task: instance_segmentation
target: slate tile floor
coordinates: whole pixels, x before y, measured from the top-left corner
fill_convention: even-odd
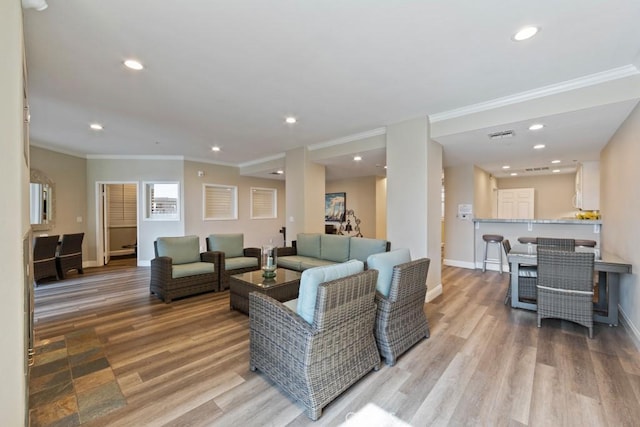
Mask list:
[[[125,399],[117,383],[102,346],[93,328],[86,328],[61,336],[43,341],[36,349],[35,364],[31,369],[30,392],[30,418],[32,427],[43,426],[76,426],[106,414],[126,404]]]

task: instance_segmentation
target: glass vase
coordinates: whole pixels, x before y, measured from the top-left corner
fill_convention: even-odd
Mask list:
[[[276,276],[277,262],[276,248],[272,245],[266,245],[261,248],[262,254],[261,262],[263,273],[263,277],[268,278],[272,278]]]

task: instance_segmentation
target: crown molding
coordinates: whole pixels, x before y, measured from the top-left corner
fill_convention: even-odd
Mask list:
[[[623,78],[640,74],[640,71],[632,64],[624,66],[570,80],[507,96],[439,113],[433,114],[429,116],[431,123],[442,121],[489,110],[527,101],[596,85]]]
[[[250,161],[238,164],[237,166],[241,168],[252,166],[264,163],[275,160],[278,160],[286,157],[286,153],[279,153],[272,156],[265,157],[263,158]]]
[[[343,144],[367,138],[386,134],[386,127],[381,127],[372,130],[359,133],[315,144],[309,145],[307,150],[312,151],[329,147]]]
[[[85,157],[88,159],[106,159],[129,160],[184,160],[184,156],[168,155],[113,155],[105,154],[97,155],[89,154]]]
[[[217,161],[208,159],[204,159],[200,158],[185,156],[184,159],[186,161],[190,161],[200,163],[210,164],[229,167],[239,167],[238,164],[226,162]]]
[[[36,142],[32,141],[29,142],[30,147],[35,147],[62,154],[80,158],[87,159],[85,154],[72,151],[53,146],[50,146]]]

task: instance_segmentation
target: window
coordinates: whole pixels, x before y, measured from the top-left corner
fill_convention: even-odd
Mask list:
[[[251,207],[251,219],[273,219],[277,218],[277,190],[272,188],[257,188],[251,187],[251,199],[250,203]]]
[[[203,220],[233,220],[238,218],[237,211],[237,186],[232,186],[209,184],[203,184]]]
[[[137,223],[137,188],[136,184],[108,184],[107,188],[109,200],[108,207],[109,207],[108,220],[110,227],[136,227]]]
[[[150,220],[180,220],[179,209],[179,183],[175,182],[169,183],[145,183],[145,219]]]

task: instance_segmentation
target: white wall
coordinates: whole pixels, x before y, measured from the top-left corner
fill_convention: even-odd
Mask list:
[[[0,283],[0,322],[2,329],[0,336],[0,364],[2,368],[0,376],[0,417],[3,426],[24,426],[26,419],[26,393],[25,362],[26,358],[24,316],[25,265],[23,261],[23,238],[30,239],[28,207],[28,149],[25,157],[25,148],[23,144],[23,67],[22,11],[18,0],[0,2],[0,50],[2,57],[0,64],[0,139],[2,146],[2,155],[0,159],[0,197],[6,202],[11,201],[13,209],[4,209],[0,223],[0,234],[4,242],[0,247],[0,256],[2,271],[2,279]]]
[[[603,223],[602,230],[602,250],[611,252],[632,264],[633,274],[622,275],[621,280],[620,307],[623,317],[629,324],[636,337],[640,340],[640,281],[638,277],[640,270],[640,253],[638,249],[640,237],[640,222],[637,214],[640,210],[640,191],[637,184],[640,180],[640,170],[637,163],[640,158],[640,106],[637,106],[618,130],[601,153],[600,164],[600,204]]]

